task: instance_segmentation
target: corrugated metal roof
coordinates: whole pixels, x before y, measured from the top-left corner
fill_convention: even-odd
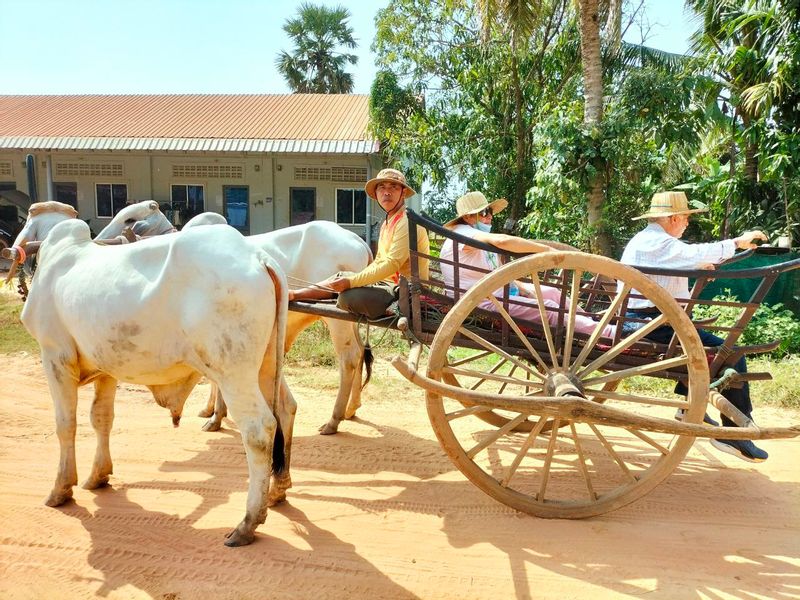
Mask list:
[[[89,138],[67,137],[15,137],[0,137],[0,149],[29,150],[112,150],[200,152],[204,151],[225,152],[240,152],[324,154],[362,154],[377,153],[380,149],[379,142],[368,140],[269,140],[235,139],[149,138],[113,138],[93,137]]]
[[[314,153],[325,152],[363,153],[376,151],[377,143],[367,132],[368,116],[368,95],[293,94],[289,95],[92,95],[70,96],[0,96],[0,148],[13,148],[135,150],[183,150],[190,151],[217,150],[222,146],[227,151],[292,152]]]

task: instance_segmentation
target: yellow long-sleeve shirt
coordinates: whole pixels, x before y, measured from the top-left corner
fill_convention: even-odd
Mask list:
[[[374,261],[363,270],[348,278],[351,287],[361,287],[384,281],[391,283],[397,283],[397,275],[410,277],[409,224],[405,209],[396,220],[390,219],[384,222],[379,235],[378,250]],[[422,226],[417,226],[417,251],[424,254],[429,254],[429,241],[427,232]],[[419,276],[424,279],[428,279],[428,260],[424,258],[419,258]]]

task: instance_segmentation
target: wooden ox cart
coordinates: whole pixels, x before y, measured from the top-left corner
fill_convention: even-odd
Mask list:
[[[762,439],[798,436],[800,427],[760,428],[735,408],[718,392],[726,386],[741,386],[746,381],[770,379],[769,373],[738,374],[730,368],[743,355],[770,351],[778,345],[738,346],[737,341],[777,276],[800,266],[800,260],[755,269],[716,271],[637,270],[608,258],[579,252],[563,244],[552,243],[555,252],[515,257],[467,291],[446,286],[441,276],[441,258],[432,250],[430,279],[419,278],[415,226],[410,231],[412,276],[401,282],[398,316],[371,323],[402,330],[412,344],[408,359],[397,357],[391,362],[404,377],[425,390],[429,418],[442,447],[461,472],[484,492],[508,506],[540,517],[579,518],[601,514],[627,504],[645,495],[677,468],[697,438]],[[509,317],[509,305],[519,301],[508,292],[515,279],[531,284],[541,307],[543,284],[563,291],[554,325],[543,312],[538,323]],[[699,299],[700,292],[711,279],[757,278],[760,283],[748,302],[725,302]],[[643,273],[687,276],[695,280],[690,300],[679,303]],[[738,316],[733,326],[720,326],[711,319],[694,323],[689,314],[701,305],[733,306]],[[498,250],[454,233],[409,210],[410,222],[424,226],[434,238],[450,238],[494,253]],[[293,302],[291,310],[351,320],[359,318],[323,303]],[[628,299],[647,297],[660,312],[654,319],[626,318]],[[706,425],[702,419],[710,402],[740,426],[725,428]],[[726,339],[720,347],[704,348],[696,331],[700,326]],[[575,314],[589,315],[599,323],[592,335],[576,332]],[[658,344],[644,337],[661,325],[675,330],[669,343]],[[689,389],[686,397],[672,394],[673,380],[683,381]],[[607,324],[617,325],[613,339],[599,334]],[[458,243],[452,262],[456,274],[459,267]],[[626,337],[620,334],[633,323],[639,328]],[[478,306],[489,299],[493,311]],[[422,367],[423,350],[427,349],[427,363]],[[634,377],[640,385],[629,386]]]

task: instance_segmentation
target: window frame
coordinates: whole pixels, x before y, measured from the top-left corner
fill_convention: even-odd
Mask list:
[[[367,216],[367,204],[370,200],[363,188],[355,188],[335,187],[335,197],[334,216],[336,224],[355,226],[366,226]],[[352,222],[339,221],[338,215],[339,201],[339,191],[347,191],[351,192]],[[363,222],[356,222],[355,196],[358,191],[363,193],[365,197],[364,212],[364,218]]]
[[[188,199],[188,187],[196,187],[201,189],[202,193],[202,209],[200,212],[190,215],[187,210],[187,214],[183,216],[187,219],[186,220],[203,212],[206,212],[205,193],[205,184],[197,183],[170,183],[170,208],[174,211],[175,209],[173,197],[173,187],[186,187],[186,208],[188,209],[189,202]]]
[[[291,186],[289,189],[289,225],[292,226],[316,220],[318,211],[318,204],[317,200],[318,196],[316,187],[310,186]],[[299,223],[294,222],[293,215],[293,193],[296,191],[313,191],[313,198],[314,206],[313,215],[310,220]]]
[[[53,194],[56,201],[61,202],[67,204],[78,210],[78,183],[75,181],[53,181]],[[64,202],[64,200],[59,199],[58,186],[65,186],[67,185],[74,186],[75,198],[75,203]]]
[[[102,182],[94,182],[95,200],[95,214],[98,219],[111,219],[126,205],[129,198],[128,191],[128,184],[116,182],[116,183],[100,181]],[[111,204],[111,215],[101,215],[99,210],[98,197],[98,190],[99,186],[106,186],[104,185],[110,186]],[[114,209],[114,186],[121,186],[125,187],[125,197],[126,203],[120,209],[115,212]]]

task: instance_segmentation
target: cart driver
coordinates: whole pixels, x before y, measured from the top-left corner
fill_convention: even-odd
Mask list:
[[[649,210],[635,219],[647,219],[648,225],[628,242],[621,257],[621,262],[633,266],[672,269],[694,270],[711,267],[732,256],[737,248],[748,249],[755,247],[754,240],[768,240],[762,231],[748,231],[738,237],[717,242],[690,244],[679,241],[688,225],[690,214],[707,211],[707,209],[690,209],[685,194],[679,191],[658,192],[653,196]],[[749,462],[764,462],[768,457],[768,453],[758,447],[750,440],[711,439],[710,443],[717,449]],[[753,409],[746,380],[740,388],[728,387],[721,394],[749,418]],[[647,275],[678,299],[690,297],[687,277]],[[650,320],[660,313],[647,299],[629,298],[627,317]],[[674,333],[670,326],[661,326],[645,337],[659,343],[668,343]],[[721,346],[724,340],[706,330],[698,329],[702,343],[708,347]],[[739,373],[747,373],[746,361],[743,355],[733,367]],[[631,332],[643,324],[631,322],[624,325],[624,331]],[[685,395],[688,388],[678,381],[674,393]],[[721,417],[723,426],[737,426],[724,413]],[[706,415],[705,421],[713,426],[718,424]]]
[[[337,306],[342,309],[374,319],[384,316],[390,305],[397,299],[400,276],[410,277],[409,224],[406,213],[405,200],[416,193],[406,182],[404,174],[397,170],[388,168],[382,170],[365,184],[365,191],[370,198],[377,200],[387,214],[380,230],[377,253],[374,261],[358,273],[342,272],[314,285],[289,292],[289,300],[333,298],[338,292]],[[420,254],[429,255],[429,240],[425,229],[417,225],[417,250]],[[428,259],[419,257],[419,276],[423,279],[428,279]],[[335,252],[335,248],[322,250]]]

